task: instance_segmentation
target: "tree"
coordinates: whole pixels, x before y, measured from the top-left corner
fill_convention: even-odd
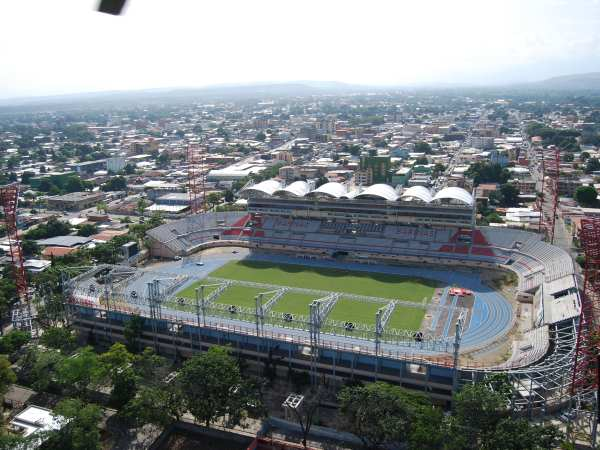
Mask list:
[[[76,337],[69,328],[52,326],[52,327],[45,328],[40,338],[40,343],[49,348],[60,350],[67,353],[73,350],[76,344]]]
[[[556,448],[562,438],[562,433],[553,425],[533,425],[524,419],[515,419],[510,416],[510,410],[506,407],[510,403],[511,387],[504,375],[498,375],[483,382],[464,386],[460,392],[454,395],[454,411],[449,423],[449,431],[447,435],[447,447],[451,449],[458,449],[475,448],[488,450],[505,449],[516,449],[539,450],[550,448]]]
[[[126,175],[131,175],[135,173],[135,167],[131,164],[128,163],[124,168],[123,170]]]
[[[107,202],[101,201],[96,204],[96,208],[97,212],[102,212],[106,213],[108,208],[108,207],[106,203]]]
[[[8,333],[0,338],[0,353],[5,354],[11,354],[20,349],[24,345],[31,341],[31,337],[30,333],[24,331],[18,330],[13,330]]]
[[[126,343],[127,348],[129,351],[134,353],[138,351],[138,341],[141,336],[143,331],[144,319],[140,316],[136,315],[132,315],[125,325],[124,328],[124,336]]]
[[[228,188],[225,192],[224,198],[226,202],[230,203],[234,201],[235,199],[233,191],[229,189]]]
[[[79,177],[71,176],[73,177],[69,177],[65,184],[65,191],[70,193],[75,192],[80,192],[85,190],[85,183]]]
[[[597,202],[597,198],[598,194],[594,187],[590,186],[581,186],[576,189],[574,197],[578,204],[584,207],[590,207],[594,206]]]
[[[129,367],[133,359],[133,355],[127,350],[126,346],[120,343],[114,343],[109,349],[109,350],[99,356],[98,359],[101,373],[105,376],[113,380],[117,374],[126,368]]]
[[[491,212],[491,213],[485,216],[485,221],[486,219],[487,223],[504,223],[504,221],[500,215],[496,212]]]
[[[98,227],[94,224],[85,224],[80,226],[77,232],[77,235],[87,237],[98,233]]]
[[[50,218],[46,224],[41,224],[36,227],[29,230],[24,234],[24,239],[29,239],[33,240],[50,238],[51,237],[67,235],[71,232],[71,226],[66,222],[61,221],[55,218]]]
[[[180,390],[173,383],[161,386],[149,386],[141,387],[136,396],[127,402],[127,404],[119,411],[119,415],[133,426],[138,427],[148,424],[153,424],[161,427],[165,427],[176,421],[178,421],[184,413],[184,398]]]
[[[59,430],[51,432],[47,440],[43,443],[43,448],[47,450],[93,450],[101,448],[100,441],[100,434],[98,426],[102,418],[102,411],[99,406],[82,402],[81,400],[75,399],[66,399],[58,403],[54,410],[53,415],[63,423]]]
[[[39,253],[39,247],[36,241],[28,239],[23,239],[21,243],[21,247],[24,255],[27,256],[31,256],[35,255]]]
[[[144,211],[147,207],[148,205],[146,200],[142,197],[140,197],[137,202],[136,207],[137,211],[140,216],[143,216]]]
[[[111,178],[101,186],[101,189],[106,192],[109,191],[127,191],[127,180],[122,176],[117,176]]]
[[[21,183],[24,184],[29,184],[31,179],[31,178],[35,177],[35,173],[34,172],[24,171],[21,177]]]
[[[432,174],[434,178],[435,178],[442,174],[446,169],[446,168],[443,164],[439,163],[436,163],[433,170]]]
[[[216,206],[220,201],[221,199],[221,193],[217,192],[210,192],[212,193],[208,194],[207,199],[206,199],[209,204],[212,207]]]
[[[157,164],[159,168],[164,168],[168,167],[171,161],[170,155],[165,151],[163,151],[156,159]]]
[[[329,179],[325,177],[319,177],[316,182],[315,187],[316,188],[317,188],[329,182]]]
[[[11,364],[9,360],[4,356],[0,356],[0,396],[3,397],[6,393],[10,385],[16,382],[16,376],[11,368]],[[1,409],[1,402],[0,407]]]
[[[126,367],[115,373],[112,379],[112,386],[113,386],[110,397],[110,402],[118,409],[122,407],[135,397],[137,388],[137,379],[132,369],[128,367]]]
[[[428,164],[428,160],[427,157],[419,157],[421,158],[417,158],[417,161],[416,159],[415,163],[420,165],[424,165]]]
[[[497,423],[492,433],[481,448],[488,450],[543,450],[553,448],[557,448],[564,437],[557,427],[531,424],[525,419],[504,418]]]
[[[475,185],[486,182],[497,183],[503,184],[507,182],[510,176],[509,172],[497,163],[477,162],[472,164],[466,174],[472,178]]]
[[[419,141],[415,143],[414,148],[414,152],[417,153],[421,153],[430,154],[432,151],[431,147],[428,143],[421,141]]]
[[[377,382],[366,385],[351,386],[343,388],[338,397],[342,419],[342,425],[344,429],[353,433],[359,437],[367,448],[374,448],[395,443],[416,440],[424,435],[423,427],[427,425],[424,416],[429,420],[435,418],[435,421],[428,430],[429,435],[427,445],[432,442],[441,442],[443,434],[442,419],[442,414],[431,406],[424,396],[409,392],[402,388],[381,382]],[[440,447],[419,446],[416,448],[438,448]]]
[[[84,347],[77,352],[74,356],[67,358],[60,362],[57,367],[57,379],[58,383],[78,397],[83,397],[86,395],[88,386],[99,379],[101,372],[98,356],[91,347]]]
[[[42,352],[39,347],[32,346],[27,348],[25,353],[19,362],[20,369],[18,375],[20,380],[26,384],[30,385],[36,390],[41,391],[45,391],[52,385],[56,384],[58,368],[66,358],[59,351],[52,349],[46,349]]]
[[[133,354],[132,367],[137,377],[141,379],[145,385],[162,385],[163,381],[170,371],[170,363],[163,357],[156,354],[152,348],[146,347],[142,352],[134,356]]]
[[[508,207],[512,207],[518,205],[518,197],[520,193],[519,189],[513,184],[509,183],[506,183],[500,186],[501,202],[502,206]]]
[[[177,379],[185,396],[185,402],[188,410],[197,420],[203,423],[208,427],[210,423],[218,419],[227,417],[227,426],[234,426],[241,423],[250,404],[256,405],[258,401],[253,392],[246,390],[247,384],[242,377],[237,363],[224,348],[212,347],[208,352],[194,356],[185,362]],[[200,384],[198,380],[204,380]]]
[[[266,138],[266,134],[263,132],[261,131],[256,134],[255,139],[258,141],[264,142]]]

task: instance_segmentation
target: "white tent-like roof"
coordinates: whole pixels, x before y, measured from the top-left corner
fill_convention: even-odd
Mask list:
[[[358,199],[362,198],[375,197],[380,198],[384,200],[391,201],[395,201],[398,199],[398,195],[394,189],[390,186],[386,184],[375,184],[367,188],[359,194],[354,197]]]
[[[331,197],[335,198],[339,198],[343,196],[347,193],[347,189],[343,184],[336,182],[330,182],[322,185],[318,188],[309,193],[311,195],[315,195],[320,194]]]
[[[302,197],[310,192],[310,188],[309,184],[305,181],[296,181],[287,186],[286,188],[275,191],[273,195],[281,195],[283,196],[290,195],[294,197]]]
[[[433,199],[430,190],[423,186],[413,186],[404,191],[401,196],[402,199],[418,199],[426,203],[430,203]]]
[[[247,193],[254,192],[260,192],[267,195],[273,195],[273,193],[281,188],[281,184],[278,180],[270,179],[261,182],[257,184],[251,186],[242,191]]]
[[[433,200],[440,200],[445,199],[456,200],[462,202],[471,206],[474,204],[474,200],[470,193],[464,189],[457,187],[446,187],[438,192],[433,198]]]

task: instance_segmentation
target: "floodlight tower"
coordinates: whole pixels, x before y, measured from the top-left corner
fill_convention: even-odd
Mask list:
[[[3,210],[10,252],[15,278],[17,296],[22,303],[28,303],[29,298],[28,287],[21,245],[18,234],[17,223],[17,215],[19,186],[16,182],[5,186],[0,186],[0,204]]]

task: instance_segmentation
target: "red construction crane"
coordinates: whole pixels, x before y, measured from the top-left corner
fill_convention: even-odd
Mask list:
[[[580,243],[585,255],[584,282],[582,297],[582,302],[575,356],[575,362],[573,368],[571,389],[572,393],[598,392],[600,388],[600,218],[582,218],[581,223],[581,230],[579,236]]]
[[[559,197],[560,157],[560,151],[558,147],[549,147],[546,152],[542,153],[542,188],[541,195],[537,200],[537,208],[540,213],[539,224],[539,231],[544,234],[548,242],[554,243],[555,228],[556,218],[558,213]]]
[[[28,287],[22,251],[17,226],[17,214],[19,187],[17,183],[4,186],[0,186],[0,204],[3,209],[4,217],[7,231],[7,235],[15,277],[17,295],[22,302],[28,302]]]
[[[187,148],[188,172],[188,192],[190,204],[190,210],[193,215],[203,210],[205,199],[204,168],[204,153],[202,147],[198,144],[189,144]]]

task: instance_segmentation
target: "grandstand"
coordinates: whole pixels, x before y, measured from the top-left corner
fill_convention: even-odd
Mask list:
[[[417,389],[427,385],[426,391],[442,399],[461,382],[480,378],[499,371],[509,375],[515,389],[515,403],[529,409],[546,409],[565,401],[580,307],[579,289],[572,258],[564,250],[542,241],[537,233],[503,228],[475,226],[475,202],[468,192],[458,188],[445,188],[434,194],[421,186],[399,192],[387,186],[379,185],[350,190],[340,183],[328,183],[316,189],[304,182],[296,182],[286,187],[274,179],[245,187],[241,195],[247,199],[247,211],[195,215],[157,227],[147,233],[152,256],[167,258],[190,255],[202,249],[221,246],[237,246],[249,248],[254,258],[285,263],[302,256],[302,264],[399,273],[409,276],[424,276],[474,290],[475,298],[473,309],[464,309],[446,290],[424,330],[427,346],[408,333],[397,339],[381,339],[383,328],[378,329],[371,318],[362,331],[371,341],[349,337],[346,332],[328,333],[318,342],[322,370],[338,374],[350,369],[354,375],[360,364],[379,375]],[[227,328],[227,339],[244,335],[236,345],[244,349],[253,335],[282,349],[288,346],[286,357],[299,367],[303,366],[301,345],[309,345],[308,330],[314,319],[305,308],[316,299],[324,299],[321,306],[334,312],[330,320],[338,319],[332,296],[344,294],[333,292],[302,291],[290,286],[280,286],[274,281],[272,286],[258,286],[265,292],[282,292],[260,323],[256,312],[245,310],[251,303],[239,304],[239,312],[256,321],[256,327],[246,326],[219,312],[226,307],[211,306],[219,321],[211,322],[203,312],[205,339],[225,339],[224,335],[216,338],[217,330]],[[532,328],[512,343],[511,357],[502,364],[477,364],[477,355],[505,338],[516,318],[511,306],[499,294],[481,284],[477,275],[469,275],[455,269],[468,269],[476,273],[491,270],[515,273],[518,280],[518,294],[531,296],[534,317]],[[459,316],[464,327],[461,333],[461,352],[470,354],[469,362],[462,361],[459,371],[446,372],[452,361],[443,354],[451,351]],[[185,308],[167,313],[172,321],[200,325],[199,306],[189,297]],[[293,326],[282,317],[281,305],[297,297],[304,307],[293,312],[304,325]],[[406,323],[394,316],[392,306],[385,317],[393,323]],[[427,376],[410,372],[416,364]],[[189,286],[191,279],[178,283],[178,288]],[[203,332],[190,330],[190,344],[193,348],[193,334]],[[93,298],[86,292],[87,297],[80,293],[79,300]],[[276,314],[277,320],[267,318],[268,313]],[[252,348],[262,348],[260,343],[252,342]],[[366,378],[371,376],[367,370],[361,374]]]

